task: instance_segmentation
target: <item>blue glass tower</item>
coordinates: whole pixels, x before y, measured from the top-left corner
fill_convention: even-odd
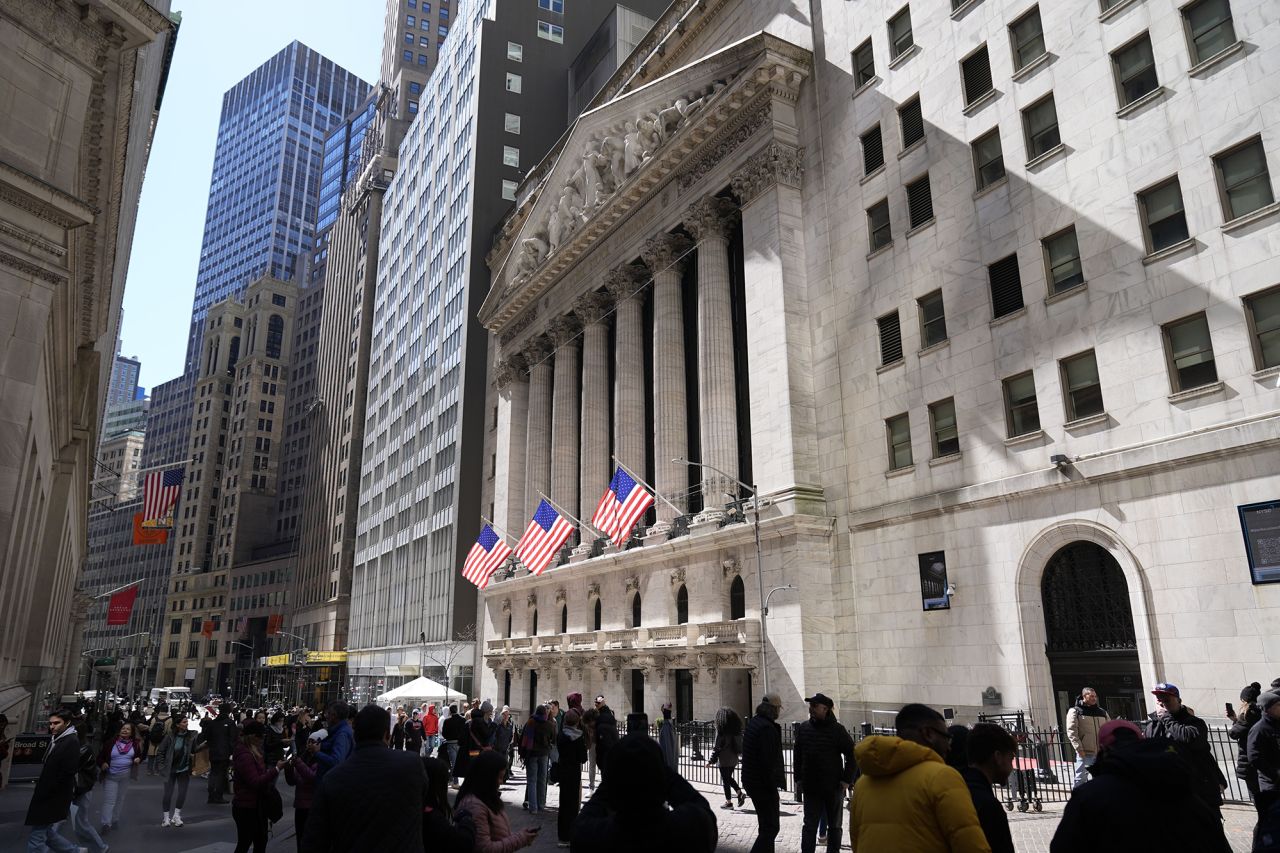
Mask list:
[[[377,92],[371,92],[362,104],[341,124],[331,129],[324,143],[316,234],[320,234],[327,230],[336,220],[340,207],[342,194],[349,182],[353,179],[360,162],[360,154],[366,132],[376,112],[377,102]]]

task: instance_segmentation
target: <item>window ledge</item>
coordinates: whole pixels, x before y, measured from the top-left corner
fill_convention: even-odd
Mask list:
[[[900,161],[918,149],[924,146],[926,142],[926,138],[922,137],[922,138],[903,149],[897,156]]]
[[[1042,428],[1034,431],[1027,433],[1007,438],[1002,442],[1008,447],[1012,447],[1037,442],[1046,438],[1046,434]]]
[[[1170,403],[1178,403],[1211,395],[1223,391],[1225,387],[1223,380],[1205,385],[1171,394],[1167,397]]]
[[[1104,412],[1070,421],[1064,424],[1064,429],[1071,430],[1079,429],[1105,423],[1109,420],[1108,412]]]
[[[919,53],[919,46],[913,43],[912,46],[891,60],[888,64],[889,69],[895,69],[907,61],[914,56]]]
[[[1158,251],[1149,253],[1141,259],[1144,265],[1150,265],[1183,253],[1190,249],[1198,251],[1198,245],[1194,238],[1189,238]]]
[[[905,235],[908,239],[913,236],[930,227],[936,223],[936,217],[931,217],[930,219],[923,223],[908,230]]]
[[[1126,118],[1153,103],[1164,98],[1171,91],[1164,86],[1161,85],[1150,92],[1122,107],[1116,111],[1117,118]]]
[[[1024,316],[1027,312],[1027,307],[1025,305],[1014,311],[996,318],[990,321],[989,326],[993,328],[1006,323],[1016,318]]]
[[[1261,369],[1252,373],[1252,377],[1256,380],[1263,380],[1271,378],[1280,377],[1280,365],[1276,365],[1271,367]]]
[[[1048,295],[1044,301],[1047,306],[1069,298],[1079,293],[1086,291],[1088,283],[1084,281],[1065,290]]]
[[[1046,51],[1036,58],[1032,60],[1020,69],[1011,75],[1011,79],[1016,82],[1021,82],[1027,79],[1033,75],[1041,68],[1047,65],[1054,56]]]
[[[962,111],[965,116],[972,116],[984,107],[998,98],[1001,93],[993,88],[972,102],[965,105]]]
[[[870,252],[866,256],[866,260],[869,261],[893,248],[893,241],[891,240],[890,242]]]
[[[917,352],[917,356],[922,356],[936,352],[940,350],[948,348],[950,343],[949,338],[943,340],[922,349]]]
[[[1133,6],[1140,0],[1124,0],[1115,6],[1101,13],[1098,18],[1099,21],[1104,23],[1114,19]]]
[[[1249,213],[1226,222],[1221,227],[1222,232],[1229,234],[1268,217],[1280,211],[1280,201],[1277,201]]]
[[[915,466],[911,465],[889,470],[885,472],[886,479],[904,476],[913,473]]]
[[[1003,186],[1007,185],[1008,179],[1007,174],[1006,175],[982,188],[975,191],[972,197],[976,200],[986,195]]]
[[[1195,77],[1206,73],[1227,60],[1244,52],[1245,46],[1242,41],[1237,41],[1215,54],[1203,60],[1190,68],[1188,72],[1188,76]]]
[[[958,20],[963,17],[982,0],[965,0],[951,12],[950,16],[952,20]]]
[[[1060,142],[1060,143],[1042,154],[1026,162],[1025,167],[1029,170],[1034,170],[1057,158],[1066,152],[1066,145]]]
[[[929,462],[929,467],[936,467],[957,461],[962,458],[962,452],[958,451],[945,456],[932,458]]]
[[[883,80],[878,75],[874,75],[871,79],[856,88],[852,94],[851,99],[854,98],[870,89],[874,87]]]
[[[884,173],[886,166],[882,163],[879,167],[864,175],[860,180],[860,184],[864,185],[876,177]]]
[[[903,365],[905,360],[904,358],[900,358],[895,361],[880,365],[876,369],[878,374],[883,373]]]

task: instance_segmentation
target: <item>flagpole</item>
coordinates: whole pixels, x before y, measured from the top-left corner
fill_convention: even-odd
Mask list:
[[[607,538],[607,534],[592,525],[584,523],[560,507],[545,494],[540,491],[538,493],[541,498],[545,500],[555,509],[564,516],[575,522],[579,528],[588,528],[596,532],[600,537]]]
[[[105,592],[98,595],[94,596],[94,600],[97,600],[115,594],[115,593],[143,583],[145,579],[140,579],[135,581]]]
[[[660,500],[665,503],[675,511],[677,515],[685,515],[685,511],[679,508],[644,480],[635,472],[630,469],[615,456],[611,456],[615,464],[626,472],[630,476],[646,488]]]
[[[496,523],[482,515],[481,518],[482,522],[487,524],[501,536],[505,539],[514,538],[507,532],[497,525]]]

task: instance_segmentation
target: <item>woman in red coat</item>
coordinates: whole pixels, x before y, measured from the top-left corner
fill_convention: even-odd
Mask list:
[[[280,770],[284,764],[283,760],[270,767],[266,766],[263,754],[264,725],[254,720],[245,723],[233,752],[234,786],[232,813],[237,832],[237,845],[234,853],[248,853],[251,845],[254,853],[265,853],[268,836],[268,817],[262,806],[264,797],[273,791]]]

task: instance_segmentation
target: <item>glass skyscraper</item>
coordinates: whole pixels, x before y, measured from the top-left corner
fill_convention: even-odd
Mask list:
[[[320,235],[329,228],[337,218],[341,203],[342,194],[348,184],[355,176],[355,171],[359,166],[361,150],[366,132],[376,112],[377,102],[376,93],[371,92],[364,101],[342,124],[331,129],[324,143],[318,214],[315,230]]]

